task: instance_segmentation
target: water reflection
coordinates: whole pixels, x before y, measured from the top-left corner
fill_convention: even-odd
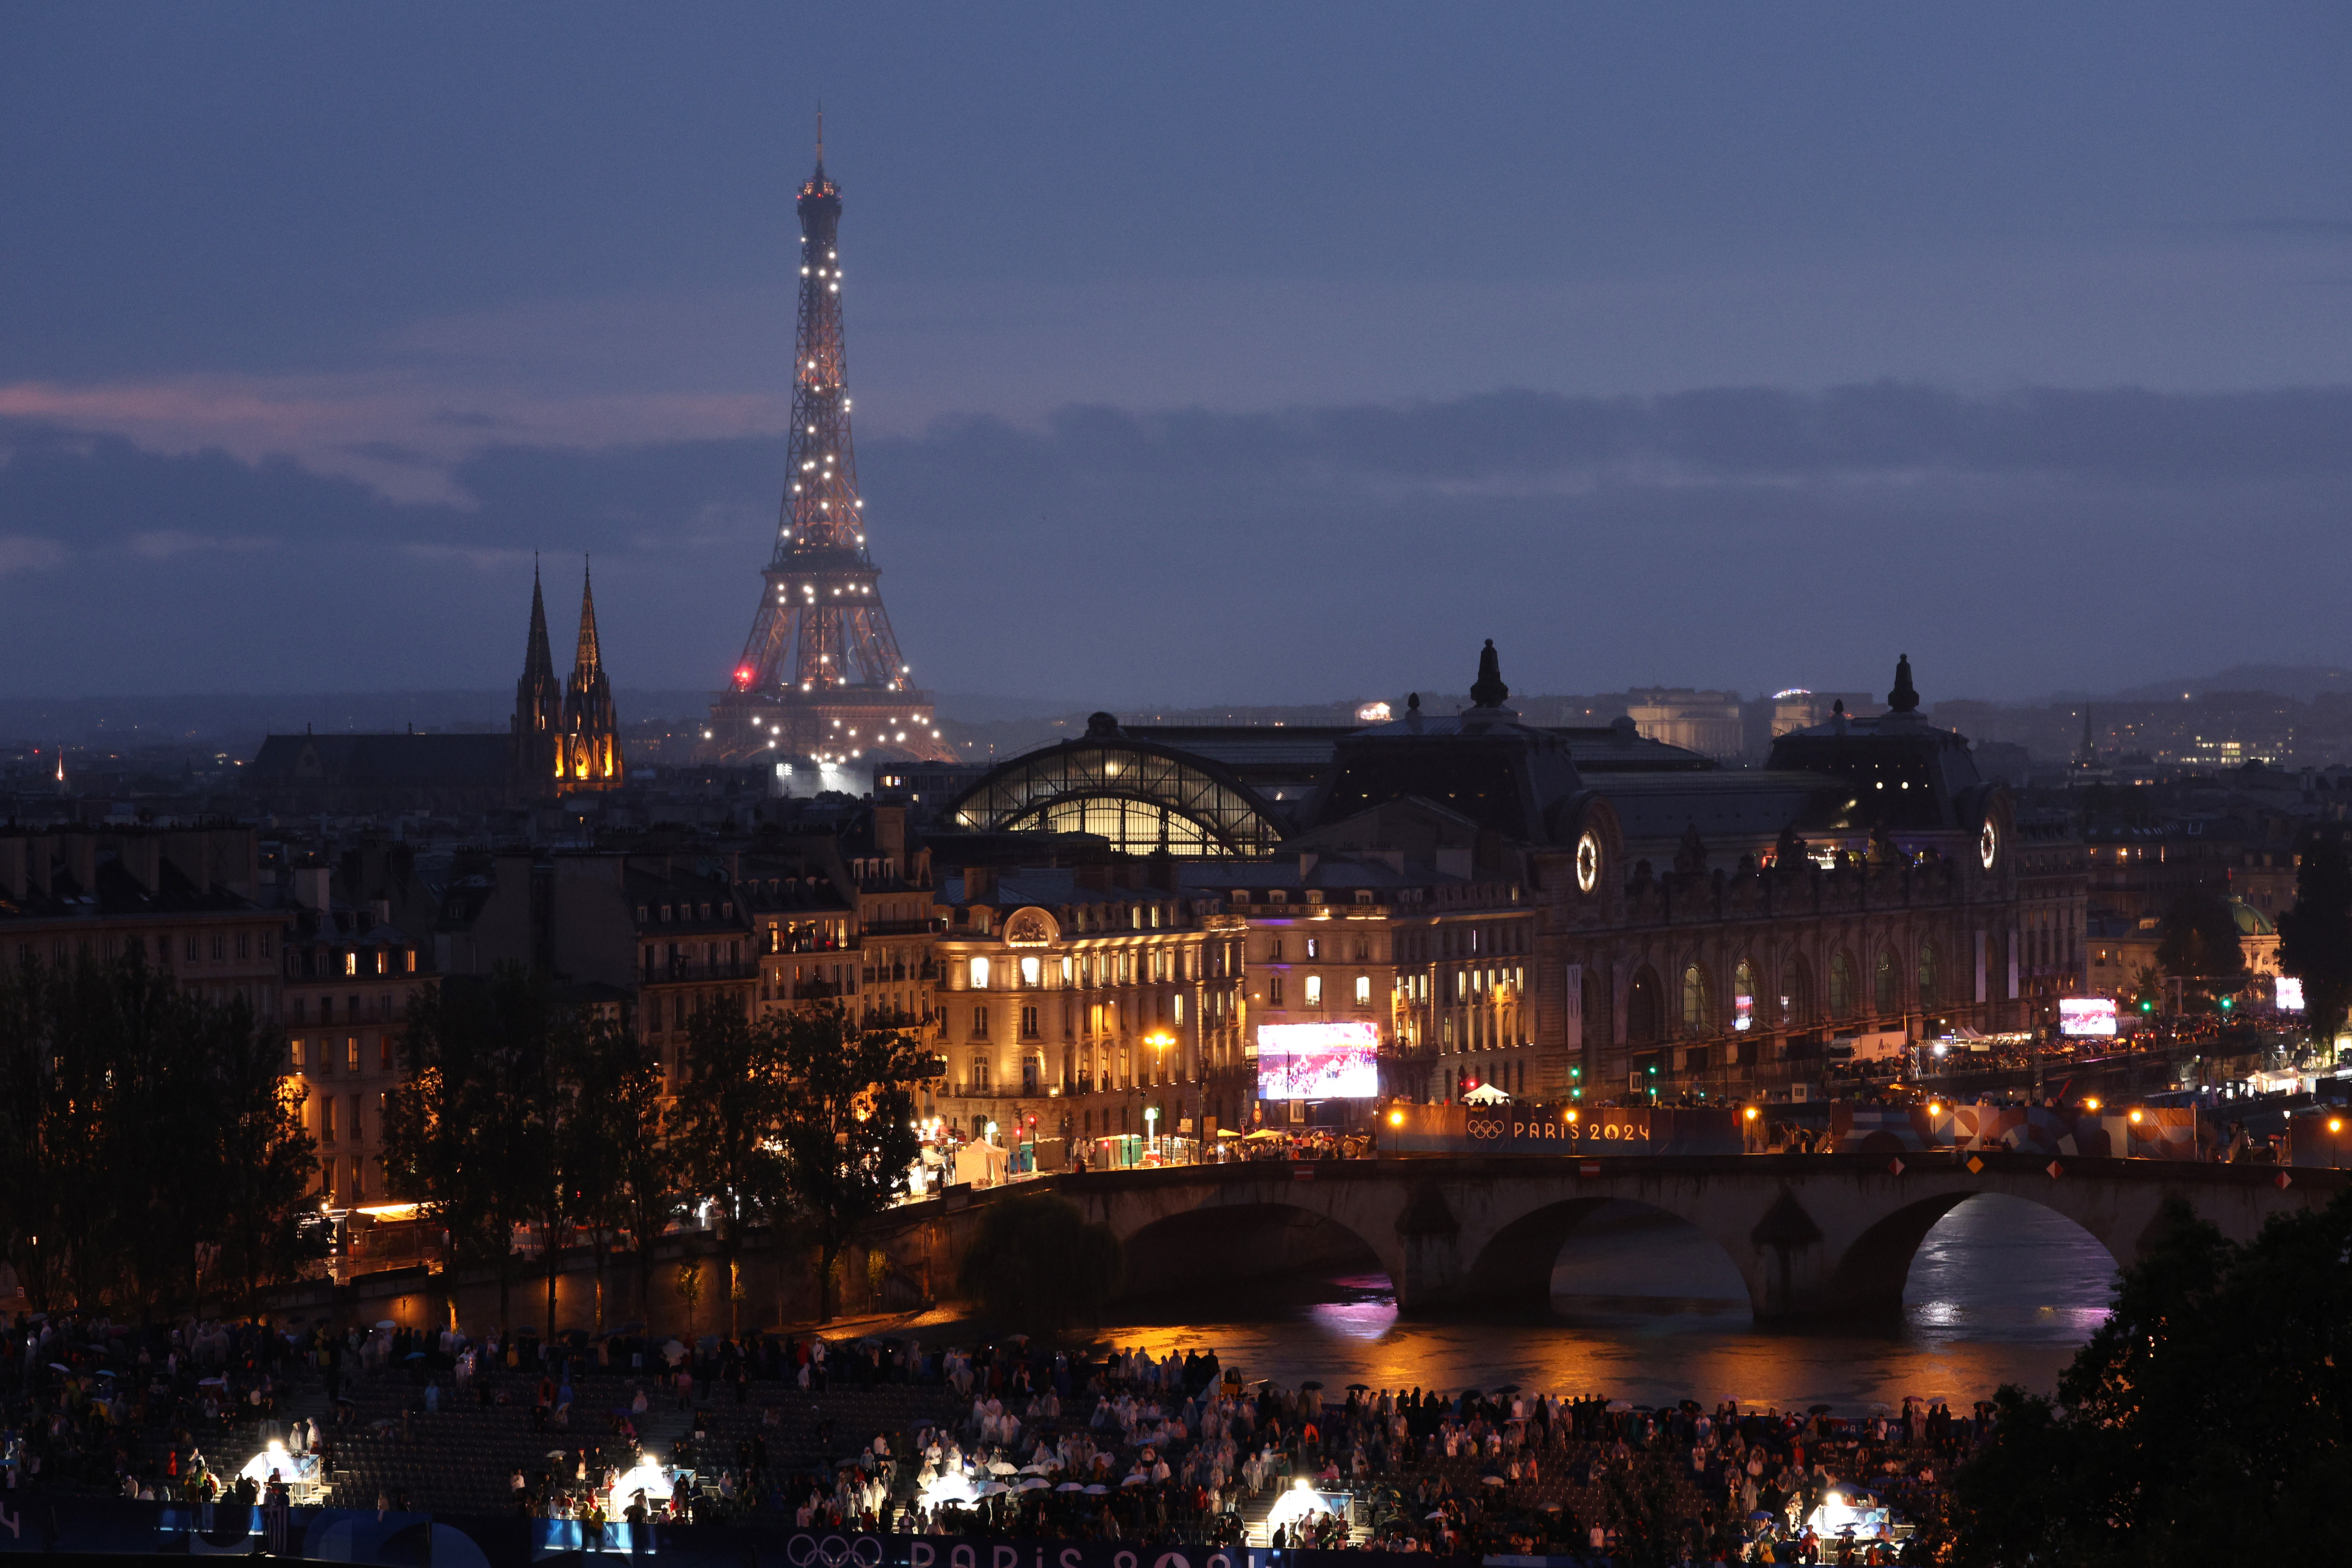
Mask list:
[[[1685,1397],[1799,1407],[1818,1402],[1852,1411],[1916,1395],[1948,1398],[1963,1408],[2006,1381],[2047,1390],[2110,1303],[2114,1262],[2099,1243],[2058,1216],[2025,1201],[1988,1195],[1960,1205],[1927,1235],[1914,1263],[1899,1320],[1783,1329],[1754,1323],[1738,1274],[1726,1256],[1696,1229],[1632,1206],[1611,1206],[1563,1247],[1549,1312],[1429,1321],[1400,1318],[1384,1276],[1228,1288],[1194,1301],[1160,1301],[1106,1331],[1115,1342],[1166,1351],[1207,1345],[1250,1375],[1385,1387],[1524,1386],[1562,1392],[1600,1392],[1648,1404]]]

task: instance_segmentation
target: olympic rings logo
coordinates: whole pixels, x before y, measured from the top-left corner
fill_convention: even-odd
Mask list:
[[[1467,1131],[1470,1137],[1490,1140],[1498,1139],[1506,1135],[1506,1124],[1498,1120],[1473,1120],[1468,1123]]]
[[[880,1568],[886,1553],[880,1542],[867,1535],[852,1541],[837,1535],[824,1536],[795,1535],[787,1542],[785,1551],[787,1560],[798,1568]]]

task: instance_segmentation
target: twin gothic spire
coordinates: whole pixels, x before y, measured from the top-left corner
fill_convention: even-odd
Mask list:
[[[522,795],[534,799],[572,790],[616,789],[623,781],[624,768],[611,684],[602,665],[591,579],[583,566],[583,591],[574,664],[569,679],[559,685],[550,647],[542,591],[536,565],[524,672],[518,684],[516,709],[511,721],[513,772]]]

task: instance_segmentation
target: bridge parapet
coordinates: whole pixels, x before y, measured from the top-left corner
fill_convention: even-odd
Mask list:
[[[1912,1155],[1566,1156],[1547,1155],[1430,1155],[1304,1163],[1253,1162],[1055,1176],[1044,1181],[1118,1233],[1149,1286],[1274,1273],[1336,1256],[1352,1240],[1392,1279],[1401,1310],[1420,1312],[1501,1305],[1538,1306],[1548,1299],[1562,1241],[1606,1200],[1633,1202],[1689,1221],[1717,1243],[1740,1271],[1759,1320],[1897,1311],[1913,1254],[1935,1222],[1969,1197],[1993,1192],[2024,1198],[2066,1217],[2099,1240],[2120,1263],[2139,1254],[2166,1197],[2180,1195],[2233,1240],[2249,1240],[2269,1217],[2326,1203],[2352,1181],[2351,1172],[2091,1156],[2051,1160],[2038,1154],[1960,1150]]]

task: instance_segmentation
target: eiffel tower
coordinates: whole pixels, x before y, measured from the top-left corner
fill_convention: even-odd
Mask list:
[[[714,700],[703,755],[734,762],[804,758],[833,764],[881,752],[933,760],[951,759],[952,752],[938,737],[931,704],[912,684],[882,601],[856,482],[844,349],[837,230],[842,206],[838,187],[824,174],[821,112],[814,172],[800,190],[797,206],[803,238],[789,465],[777,538],[749,637],[729,689]]]

